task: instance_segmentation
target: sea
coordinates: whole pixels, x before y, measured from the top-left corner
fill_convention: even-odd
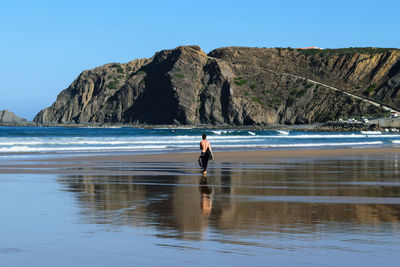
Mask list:
[[[313,149],[336,148],[387,147],[400,147],[400,133],[375,131],[331,132],[272,130],[223,129],[179,128],[151,128],[113,127],[108,128],[92,127],[0,127],[0,154],[19,153],[58,153],[91,152],[95,153],[108,152],[125,152],[142,153],[180,151],[198,151],[202,133],[206,134],[214,150],[254,150],[277,149]]]

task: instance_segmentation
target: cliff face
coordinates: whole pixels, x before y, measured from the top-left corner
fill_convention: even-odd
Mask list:
[[[18,116],[11,112],[7,110],[0,110],[0,123],[19,123],[26,122],[27,120]]]
[[[55,122],[59,123],[76,122],[144,123],[151,124],[228,124],[241,125],[283,123],[287,124],[321,122],[342,117],[380,114],[384,111],[379,107],[354,96],[358,96],[394,107],[400,107],[400,51],[387,49],[383,50],[365,49],[350,51],[345,49],[333,50],[310,50],[227,47],[214,50],[207,55],[198,46],[183,46],[172,50],[164,50],[155,54],[152,58],[135,60],[125,64],[109,64],[83,72],[66,90],[62,91],[53,105],[39,112],[33,121],[38,122]]]

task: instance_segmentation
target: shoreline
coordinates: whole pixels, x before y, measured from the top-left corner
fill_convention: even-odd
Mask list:
[[[27,158],[16,158],[6,159],[0,166],[0,174],[26,173],[27,174],[85,174],[108,175],[161,175],[186,172],[185,173],[191,175],[195,174],[197,175],[200,169],[197,164],[197,160],[199,156],[199,152],[188,151],[184,152],[176,152],[170,153],[134,154],[124,153],[113,153],[113,152],[91,155],[87,153],[59,154],[55,158],[53,154],[39,153],[40,157],[35,158],[35,154]],[[386,147],[388,148],[354,148],[291,150],[254,150],[232,151],[214,151],[215,159],[209,163],[212,168],[223,168],[224,165],[228,164],[232,166],[243,167],[244,165],[283,164],[290,162],[307,161],[317,161],[327,159],[354,160],[367,157],[372,160],[381,160],[387,157],[395,157],[400,154],[400,148]],[[24,155],[28,155],[20,153],[13,156]]]
[[[323,157],[343,157],[354,156],[377,155],[400,154],[400,148],[387,147],[385,148],[346,148],[320,149],[272,150],[252,150],[230,151],[213,151],[216,159],[212,162],[224,163],[228,162],[245,163],[267,163],[276,158],[295,158],[300,159],[313,158],[317,159]],[[94,162],[99,161],[118,160],[124,162],[133,160],[143,162],[183,162],[187,163],[196,161],[200,153],[194,152],[176,152],[170,153],[163,153],[128,155],[112,155],[112,152],[108,155],[100,155],[64,158],[63,161],[73,161],[77,159]],[[54,161],[59,161],[59,159],[54,159]]]
[[[0,127],[44,127],[87,128],[102,128],[106,129],[115,128],[125,128],[148,129],[157,129],[161,128],[170,129],[196,129],[215,130],[217,129],[226,130],[290,130],[319,131],[322,123],[309,124],[299,125],[285,125],[281,124],[265,125],[201,125],[203,124],[195,125],[176,125],[162,124],[158,125],[142,124],[135,124],[113,123],[85,123],[81,124],[69,123],[64,124],[54,123],[46,123],[42,124],[40,123],[31,122],[27,123],[16,124],[12,123],[0,123]]]
[[[299,124],[288,125],[284,124],[254,125],[223,125],[225,124],[217,125],[202,124],[190,125],[180,125],[162,124],[158,125],[144,124],[116,123],[37,123],[33,122],[19,123],[0,123],[0,127],[55,127],[78,128],[132,128],[155,129],[159,128],[176,129],[208,129],[235,130],[233,129],[242,130],[280,130],[303,131],[340,132],[362,131],[367,130],[376,130],[383,131],[388,128],[392,129],[393,128],[400,129],[400,127],[381,126],[374,124],[357,123],[349,122],[330,121],[323,123]]]

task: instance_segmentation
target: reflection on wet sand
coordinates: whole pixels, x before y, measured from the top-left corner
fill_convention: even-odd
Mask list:
[[[205,214],[210,214],[212,209],[212,188],[208,186],[208,182],[206,177],[205,176],[200,179],[200,184],[199,189],[201,196],[201,209],[204,215]]]
[[[281,164],[240,166],[228,164],[214,165],[207,178],[196,176],[180,175],[114,176],[64,176],[59,179],[64,189],[74,193],[82,208],[82,218],[89,223],[156,227],[159,231],[156,235],[190,239],[201,239],[205,229],[211,229],[217,233],[250,236],[279,234],[283,232],[304,233],[317,233],[323,231],[351,232],[366,229],[383,232],[398,231],[400,216],[400,180],[394,174],[396,166],[393,162],[379,161],[370,162],[361,160],[321,160],[312,162]]]

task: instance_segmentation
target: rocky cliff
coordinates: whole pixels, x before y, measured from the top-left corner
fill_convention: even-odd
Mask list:
[[[149,59],[139,59],[123,64],[113,63],[82,72],[79,76],[68,88],[61,92],[53,105],[39,112],[33,121],[41,123],[97,122],[114,123],[177,124],[202,124],[261,125],[278,123],[288,124],[322,122],[340,117],[361,116],[376,116],[386,112],[378,105],[383,104],[395,109],[400,107],[400,51],[395,49],[376,49],[372,48],[311,50],[272,48],[254,48],[230,47],[213,50],[208,55],[196,46],[184,46],[169,50],[162,50]]]
[[[22,123],[27,121],[26,119],[22,118],[7,110],[0,110],[0,123]]]

